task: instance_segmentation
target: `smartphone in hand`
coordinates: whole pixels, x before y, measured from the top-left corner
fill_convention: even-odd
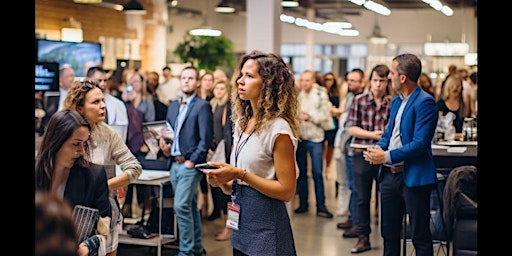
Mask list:
[[[196,163],[195,168],[202,170],[208,170],[216,169],[220,168],[216,166],[210,165],[207,163],[200,163],[202,164],[197,164]]]

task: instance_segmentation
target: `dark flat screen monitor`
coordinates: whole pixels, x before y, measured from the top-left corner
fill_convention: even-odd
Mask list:
[[[102,47],[100,43],[82,42],[79,43],[75,42],[58,41],[42,39],[37,39],[37,61],[42,62],[55,62],[59,63],[59,67],[63,67],[65,65],[70,65],[75,72],[76,77],[85,77],[88,69],[93,66],[102,66],[103,59],[102,54]]]
[[[35,91],[59,91],[59,63],[55,62],[35,62]]]

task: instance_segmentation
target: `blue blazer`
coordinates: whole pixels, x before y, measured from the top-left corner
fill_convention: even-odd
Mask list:
[[[196,164],[206,162],[206,158],[208,150],[211,146],[213,135],[213,116],[210,103],[207,101],[202,99],[195,95],[190,101],[183,124],[178,134],[176,134],[176,122],[179,111],[179,104],[180,100],[176,100],[169,103],[166,120],[167,120],[175,132],[175,136],[179,136],[179,146],[181,154],[188,160],[190,160]]]
[[[439,115],[439,111],[434,98],[417,86],[411,95],[404,109],[401,117],[400,134],[402,147],[390,151],[391,161],[394,164],[404,161],[404,182],[406,186],[411,187],[437,183],[436,169],[432,154],[431,144],[436,128]],[[388,124],[380,140],[374,144],[379,146],[385,151],[388,149],[397,113],[402,101],[402,97],[398,96],[392,100],[390,108],[390,116]],[[378,172],[380,177],[382,169]]]

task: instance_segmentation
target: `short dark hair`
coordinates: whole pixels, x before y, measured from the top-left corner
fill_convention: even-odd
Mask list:
[[[162,71],[168,70],[171,71],[171,68],[168,66],[166,66],[162,68]]]
[[[351,70],[350,73],[355,72],[360,74],[363,79],[365,75],[363,70],[360,68],[355,68]]]
[[[92,77],[94,73],[98,71],[99,72],[106,73],[106,72],[102,67],[96,66],[92,66],[94,67],[91,67],[87,70],[86,77],[90,78]]]
[[[393,58],[393,61],[397,61],[398,63],[397,70],[399,74],[403,74],[407,76],[411,81],[417,82],[421,74],[422,70],[422,66],[421,61],[416,55],[408,53],[404,53],[397,56]]]
[[[196,67],[192,66],[188,66],[184,68],[183,68],[181,73],[183,73],[183,71],[188,70],[194,70],[196,73],[196,80],[199,80],[200,78],[199,71]]]
[[[383,64],[377,64],[372,70],[370,74],[370,80],[372,79],[373,73],[374,71],[378,76],[387,78],[388,75],[390,71],[388,66]]]

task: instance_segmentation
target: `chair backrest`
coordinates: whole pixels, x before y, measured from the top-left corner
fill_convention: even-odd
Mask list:
[[[458,211],[460,211],[459,206],[468,205],[460,200],[463,199],[469,199],[477,204],[477,170],[476,166],[470,165],[463,166],[460,166],[453,169],[448,176],[443,194],[443,203],[445,206],[444,217],[450,238],[451,236],[451,230]]]

